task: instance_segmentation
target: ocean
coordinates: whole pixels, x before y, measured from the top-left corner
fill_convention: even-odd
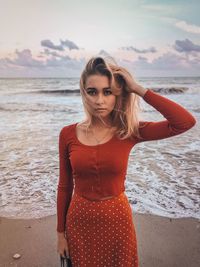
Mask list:
[[[11,218],[38,218],[50,215],[56,214],[56,199],[59,170],[58,145],[59,132],[63,126],[83,120],[85,117],[79,90],[79,78],[20,78],[6,79],[1,78],[0,83],[0,158],[0,170],[1,174],[0,183],[0,216]],[[141,77],[136,80],[144,87],[152,89],[182,105],[192,113],[197,120],[196,125],[188,131],[180,135],[160,140],[150,141],[138,144],[131,150],[125,185],[127,195],[134,212],[159,215],[172,218],[191,217],[200,219],[200,159],[199,155],[200,143],[200,127],[198,122],[200,117],[200,77]],[[146,120],[153,121],[163,120],[165,118],[157,111],[142,99],[143,116]]]

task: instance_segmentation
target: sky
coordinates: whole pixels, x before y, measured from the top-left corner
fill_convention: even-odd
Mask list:
[[[196,0],[187,1],[183,0],[103,0],[99,1],[89,0],[75,0],[71,1],[65,0],[0,0],[0,74],[0,78],[15,77],[79,77],[87,61],[94,56],[103,56],[115,61],[119,65],[127,68],[134,75],[139,77],[152,76],[158,77],[171,76],[200,76],[200,1]]]

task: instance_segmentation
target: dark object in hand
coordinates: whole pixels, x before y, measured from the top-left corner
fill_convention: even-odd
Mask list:
[[[62,255],[60,255],[60,263],[61,265],[59,266],[64,267],[72,267],[72,264],[71,259],[66,256],[66,252],[64,250],[65,257],[62,257]]]

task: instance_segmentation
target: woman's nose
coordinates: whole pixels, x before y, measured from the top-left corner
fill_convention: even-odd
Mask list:
[[[104,96],[100,94],[99,94],[97,98],[97,101],[95,102],[99,103],[99,104],[104,102]]]

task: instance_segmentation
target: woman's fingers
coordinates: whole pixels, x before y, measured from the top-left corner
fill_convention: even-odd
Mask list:
[[[123,79],[129,79],[133,77],[127,72],[122,70],[118,70],[114,72],[116,73],[115,74],[121,75],[121,76],[125,78]]]
[[[67,241],[65,238],[64,240],[58,241],[57,251],[60,255],[61,257],[66,258],[64,257],[69,257],[69,253]]]
[[[64,258],[69,258],[69,254],[64,250],[64,252],[60,253],[60,256]]]
[[[137,88],[139,85],[139,84],[133,77],[129,71],[122,67],[119,67],[114,70],[114,73],[117,77],[117,75],[121,76],[124,80],[126,84],[126,86],[124,88],[127,92],[132,93],[137,93]]]
[[[69,257],[69,251],[67,249],[67,253],[64,249],[64,257],[70,258]]]
[[[69,253],[68,249],[64,249],[63,254],[62,252],[62,256],[66,258],[67,257],[69,257]]]

